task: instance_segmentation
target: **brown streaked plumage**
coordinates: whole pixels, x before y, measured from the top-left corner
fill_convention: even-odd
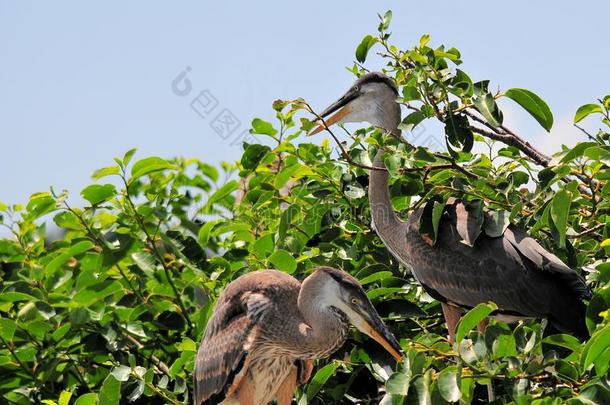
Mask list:
[[[489,301],[495,302],[498,306],[497,316],[501,319],[510,320],[529,317],[546,318],[556,327],[584,339],[588,334],[585,322],[585,306],[581,299],[590,298],[590,292],[582,277],[541,246],[523,230],[510,225],[500,237],[490,237],[483,232],[479,235],[480,226],[463,201],[452,199],[448,201],[439,225],[437,241],[433,246],[420,235],[419,226],[423,209],[415,211],[405,223],[399,219],[392,207],[389,192],[389,174],[383,170],[372,170],[369,179],[369,198],[374,227],[385,245],[397,260],[411,268],[416,279],[433,298],[441,301],[449,332],[450,340],[454,341],[454,329],[461,311]],[[373,72],[364,75],[338,100],[320,114],[325,120],[310,134],[312,135],[335,123],[366,122],[398,137],[402,136],[398,127],[401,120],[400,106],[396,101],[399,92],[391,79],[381,73]],[[384,152],[381,147],[375,155],[373,166],[383,168],[382,156]]]
[[[222,404],[263,405],[276,398],[278,405],[290,405],[295,388],[308,380],[312,370],[312,360],[328,356],[344,343],[350,323],[382,344],[395,358],[400,359],[400,346],[379,317],[359,283],[346,272],[327,267],[319,267],[301,283],[291,276],[276,270],[263,270],[246,274],[230,283],[220,297],[209,321],[197,354],[194,373],[194,404]]]

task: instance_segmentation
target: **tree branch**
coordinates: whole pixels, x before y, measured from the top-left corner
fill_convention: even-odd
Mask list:
[[[486,121],[470,111],[464,109],[463,113],[473,120],[484,125],[492,131],[487,131],[477,127],[471,127],[474,132],[494,140],[500,141],[510,146],[514,146],[535,162],[544,167],[548,167],[551,159],[547,156],[535,148],[529,143],[509,129],[503,126],[494,127]]]

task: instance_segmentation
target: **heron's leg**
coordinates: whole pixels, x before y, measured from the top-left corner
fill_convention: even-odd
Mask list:
[[[443,314],[446,321],[448,330],[449,340],[451,344],[455,343],[455,329],[458,322],[461,316],[461,311],[459,308],[449,304],[441,303]]]
[[[297,376],[298,372],[297,367],[293,367],[292,369],[281,384],[276,394],[277,405],[290,405],[297,385]]]
[[[298,384],[305,384],[310,379],[313,369],[313,360],[301,360],[297,362],[298,373],[297,376]]]
[[[247,374],[243,377],[235,395],[235,398],[240,405],[254,405],[255,388],[253,379],[250,373],[245,373]]]

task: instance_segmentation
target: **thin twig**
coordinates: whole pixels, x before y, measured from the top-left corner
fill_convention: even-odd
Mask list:
[[[157,369],[167,376],[171,378],[170,372],[169,371],[169,367],[162,361],[157,357],[151,354],[150,359]],[[135,345],[138,350],[144,348],[143,344],[127,333],[123,333],[123,336],[133,344]]]
[[[599,223],[592,227],[576,234],[574,235],[567,235],[572,238],[577,238],[588,235],[597,231],[604,228],[606,224],[604,223]]]
[[[192,331],[192,325],[188,317],[188,313],[184,304],[181,296],[173,280],[170,269],[169,269],[157,247],[154,240],[149,233],[143,220],[140,216],[131,198],[129,191],[129,185],[124,174],[121,177],[125,186],[125,197],[134,214],[134,217],[139,226],[145,234],[147,243],[162,266],[168,282],[175,296],[175,298],[180,308],[180,315],[186,323],[188,331]]]

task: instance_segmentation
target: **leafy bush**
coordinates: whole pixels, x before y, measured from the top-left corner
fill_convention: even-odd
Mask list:
[[[486,402],[486,384],[493,382],[497,401],[523,404],[610,403],[610,322],[609,199],[610,190],[609,97],[577,109],[575,124],[591,115],[601,118],[602,129],[574,147],[546,157],[504,125],[497,99],[509,97],[549,131],[554,118],[544,101],[527,89],[491,92],[488,81],[475,82],[459,67],[461,55],[456,48],[432,47],[425,35],[414,48],[403,50],[389,43],[390,12],[381,18],[378,36],[366,36],[355,52],[360,64],[374,46],[387,61],[386,71],[396,79],[406,114],[401,126],[404,131],[415,131],[427,120],[439,122],[446,130],[438,137],[446,143],[446,153],[411,144],[408,132],[400,141],[371,128],[348,133],[349,145],[339,144],[342,152],[334,159],[332,143],[295,142],[312,127],[315,113],[303,100],[275,101],[277,124],[254,120],[252,134],[270,138],[273,146],[245,144],[241,160],[220,170],[199,160],[150,157],[133,162],[134,150],[93,174],[94,183],[81,190],[87,206],[78,209],[69,204],[66,192],[35,193],[25,206],[0,204],[0,221],[14,236],[0,241],[1,278],[0,307],[0,393],[5,403],[23,404],[41,402],[46,404],[187,403],[196,348],[219,292],[241,273],[273,267],[302,278],[315,266],[325,264],[345,269],[359,279],[405,349],[405,360],[397,366],[372,342],[356,332],[332,358],[319,361],[312,380],[296,393],[298,403],[407,403]],[[387,251],[371,228],[366,190],[371,156],[382,143],[389,151],[384,162],[392,176],[391,192],[395,209],[406,216],[417,206],[443,204],[449,196],[457,196],[494,214],[494,223],[481,224],[483,232],[501,232],[509,222],[528,228],[531,234],[573,268],[582,269],[594,292],[586,317],[592,339],[583,343],[568,335],[544,332],[540,321],[527,321],[514,326],[492,321],[483,334],[472,329],[494,306],[483,304],[470,311],[458,327],[458,342],[453,348],[447,341],[439,303],[432,300]],[[47,234],[43,219],[51,218],[63,233],[56,239]],[[361,65],[355,64],[352,72],[362,73]]]

